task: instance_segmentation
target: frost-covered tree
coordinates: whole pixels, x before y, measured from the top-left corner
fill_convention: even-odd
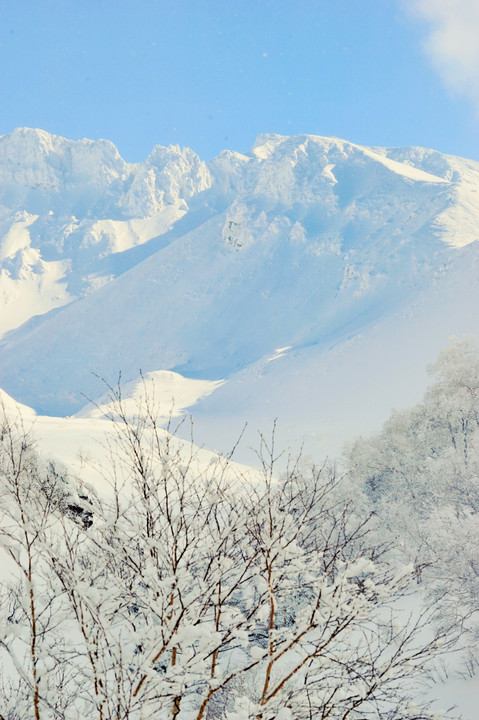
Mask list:
[[[450,636],[446,627],[431,637],[427,615],[405,613],[400,602],[412,578],[412,569],[392,567],[373,540],[371,519],[356,511],[351,498],[330,464],[304,472],[294,463],[281,477],[276,477],[274,443],[261,442],[262,471],[253,477],[242,476],[224,458],[205,466],[190,444],[179,442],[157,425],[155,404],[148,397],[133,415],[118,390],[112,389],[111,415],[116,433],[109,449],[109,463],[101,471],[111,490],[100,497],[92,489],[76,491],[69,477],[49,467],[47,476],[21,426],[5,419],[7,447],[0,480],[5,499],[0,532],[2,548],[17,569],[5,586],[1,628],[0,665],[8,697],[0,707],[2,718],[144,720],[155,717],[183,720],[299,720],[319,718],[334,720],[425,720],[431,716],[426,708],[413,704],[415,683],[434,654],[447,646]]]
[[[464,340],[453,339],[447,348],[442,351],[437,362],[428,368],[434,380],[421,403],[409,410],[394,413],[377,435],[356,441],[348,450],[348,465],[359,487],[363,487],[370,498],[377,504],[384,502],[411,507],[415,515],[422,520],[430,515],[432,509],[442,505],[453,505],[459,513],[466,508],[475,514],[479,509],[479,490],[476,482],[479,454],[479,352],[470,339]]]
[[[433,380],[421,403],[407,411],[395,412],[376,436],[359,440],[349,449],[348,464],[356,484],[364,489],[373,503],[386,537],[392,538],[401,555],[415,562],[419,572],[430,581],[429,588],[442,622],[456,621],[476,634],[479,597],[479,567],[476,542],[479,532],[479,351],[470,337],[464,340],[453,338],[429,370]]]
[[[37,720],[41,717],[41,703],[51,714],[62,713],[69,702],[68,682],[71,670],[63,634],[57,630],[63,616],[60,598],[51,583],[52,578],[45,547],[51,544],[55,535],[59,508],[68,513],[71,497],[61,477],[51,465],[42,466],[37,457],[31,433],[24,426],[20,416],[9,417],[2,404],[0,408],[3,417],[0,426],[0,544],[2,581],[0,585],[0,651],[6,670],[1,677],[0,712],[7,718],[33,717]]]

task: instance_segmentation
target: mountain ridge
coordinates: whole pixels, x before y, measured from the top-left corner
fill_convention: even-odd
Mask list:
[[[43,197],[43,215],[31,212],[28,193],[20,206],[4,203],[21,195],[6,192],[0,162],[1,272],[4,336],[0,346],[0,388],[41,412],[69,415],[80,409],[85,394],[94,398],[98,389],[92,371],[113,380],[121,369],[127,382],[136,380],[138,373],[168,370],[199,379],[217,381],[231,378],[253,366],[274,367],[277,348],[292,348],[290,355],[307,347],[322,348],[318,358],[332,349],[328,337],[337,345],[367,334],[393,317],[399,322],[427,297],[432,304],[435,290],[447,277],[447,287],[461,284],[459,255],[468,250],[473,265],[479,233],[479,164],[421,148],[368,148],[335,138],[306,135],[291,137],[269,134],[259,136],[248,155],[225,150],[206,165],[192,151],[156,146],[144,163],[126,164],[109,141],[64,141],[80,150],[82,163],[104,150],[117,170],[102,177],[101,162],[92,177],[103,179],[108,192],[94,196],[84,216],[71,216],[72,182],[61,210],[48,209],[48,193]],[[61,172],[63,155],[52,152],[63,141],[41,133],[39,141],[46,155],[37,162]],[[117,209],[108,216],[112,187],[126,174],[131,179],[117,191]],[[464,292],[458,290],[453,314],[466,316]],[[27,147],[20,159],[22,183],[29,176]],[[220,394],[227,396],[227,382],[204,402],[210,407]],[[463,330],[477,332],[477,325],[471,317]],[[301,382],[307,385],[314,381],[311,368]],[[12,312],[15,302],[25,311],[23,317]],[[134,186],[147,194],[140,205]],[[467,275],[471,295],[476,292],[473,278]],[[132,216],[132,209],[146,211],[146,216]],[[24,132],[32,143],[36,134]],[[124,198],[137,198],[128,206]]]

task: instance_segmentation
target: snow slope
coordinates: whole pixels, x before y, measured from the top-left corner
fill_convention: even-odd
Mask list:
[[[232,375],[226,383],[194,407],[196,441],[220,450],[229,448],[247,421],[248,425],[238,455],[243,461],[254,462],[254,455],[247,448],[257,446],[258,430],[268,434],[277,418],[276,436],[278,447],[304,448],[304,453],[315,459],[325,453],[336,455],[341,451],[344,442],[362,434],[369,435],[388,417],[392,409],[406,408],[420,401],[428,381],[426,366],[434,360],[451,335],[479,335],[479,244],[475,243],[455,254],[429,286],[412,293],[391,314],[387,313],[371,322],[364,316],[337,334],[326,336],[318,343],[292,347],[265,357]]]
[[[89,403],[76,414],[76,418],[110,418],[116,416],[115,403],[111,393],[120,390],[123,400],[123,407],[127,417],[134,419],[137,415],[139,406],[144,406],[149,402],[153,402],[158,410],[158,422],[166,423],[175,418],[182,417],[186,408],[190,408],[202,398],[206,397],[215,391],[224,382],[185,378],[177,373],[169,371],[157,371],[141,375],[137,380],[126,383],[118,382],[115,388],[103,388],[107,391],[95,404]]]
[[[337,444],[347,431],[358,432],[385,418],[392,406],[414,402],[425,385],[424,367],[452,333],[477,332],[477,269],[479,213],[479,164],[420,148],[364,148],[332,137],[260,135],[248,156],[225,150],[206,167],[190,150],[156,148],[143,164],[127,165],[108,141],[69,141],[38,131],[20,130],[0,139],[4,274],[9,283],[15,282],[8,265],[21,252],[38,252],[50,280],[29,293],[27,280],[19,276],[15,286],[24,317],[6,309],[1,316],[5,328],[27,321],[4,336],[0,346],[0,387],[42,413],[69,415],[78,411],[89,397],[97,400],[105,391],[94,372],[114,383],[120,370],[125,382],[136,382],[140,374],[169,370],[195,380],[225,381],[195,405],[196,431],[208,446],[230,446],[246,418],[264,430],[278,417],[286,439],[311,438],[312,452],[327,441]],[[14,293],[10,289],[5,298],[13,309]]]
[[[33,442],[41,461],[46,462],[52,461],[61,467],[65,467],[71,477],[93,486],[98,493],[107,497],[112,490],[108,477],[112,459],[112,450],[118,449],[116,443],[118,436],[113,420],[118,420],[114,404],[106,402],[101,406],[87,405],[78,416],[68,418],[40,415],[31,408],[17,402],[5,392],[0,389],[0,423],[5,417],[13,422],[20,418],[23,429]],[[139,382],[123,389],[128,393],[122,402],[128,418],[134,424],[139,410],[147,401],[150,407],[159,407],[158,422],[168,424],[168,429],[157,428],[160,442],[168,443],[173,457],[177,454],[185,463],[192,462],[192,472],[201,475],[223,471],[231,478],[242,476],[255,483],[261,482],[263,478],[260,472],[254,468],[240,464],[234,460],[191,443],[191,435],[182,440],[177,430],[181,425],[184,408],[214,390],[216,384],[203,381],[184,379],[174,373],[160,372],[144,378]],[[175,396],[175,406],[171,405],[172,390]],[[166,412],[161,416],[162,404]],[[0,562],[0,575],[4,568]]]

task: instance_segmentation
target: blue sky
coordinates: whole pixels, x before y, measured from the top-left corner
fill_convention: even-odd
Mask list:
[[[91,1],[45,0],[9,2],[0,0],[0,133],[7,133],[19,126],[37,127],[71,138],[104,137],[113,141],[127,161],[143,160],[155,144],[177,144],[190,146],[205,160],[225,148],[246,152],[260,132],[329,134],[368,145],[420,145],[479,159],[479,51],[475,49],[479,35],[478,0],[307,0],[101,0]]]

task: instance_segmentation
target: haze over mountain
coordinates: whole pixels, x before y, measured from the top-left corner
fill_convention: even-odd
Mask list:
[[[5,333],[0,346],[0,386],[16,399],[43,413],[70,415],[104,392],[94,372],[114,382],[120,370],[126,382],[137,380],[141,369],[161,383],[172,382],[168,370],[195,379],[219,381],[195,408],[199,438],[211,446],[226,445],[247,418],[263,429],[278,416],[286,440],[299,441],[307,435],[313,450],[320,437],[331,441],[367,429],[386,417],[392,407],[418,401],[425,383],[425,367],[451,334],[478,333],[479,163],[420,148],[364,148],[337,138],[261,135],[247,156],[226,150],[206,165],[189,149],[155,147],[144,163],[126,164],[110,141],[69,141],[38,130],[20,129],[0,138],[0,330]]]

